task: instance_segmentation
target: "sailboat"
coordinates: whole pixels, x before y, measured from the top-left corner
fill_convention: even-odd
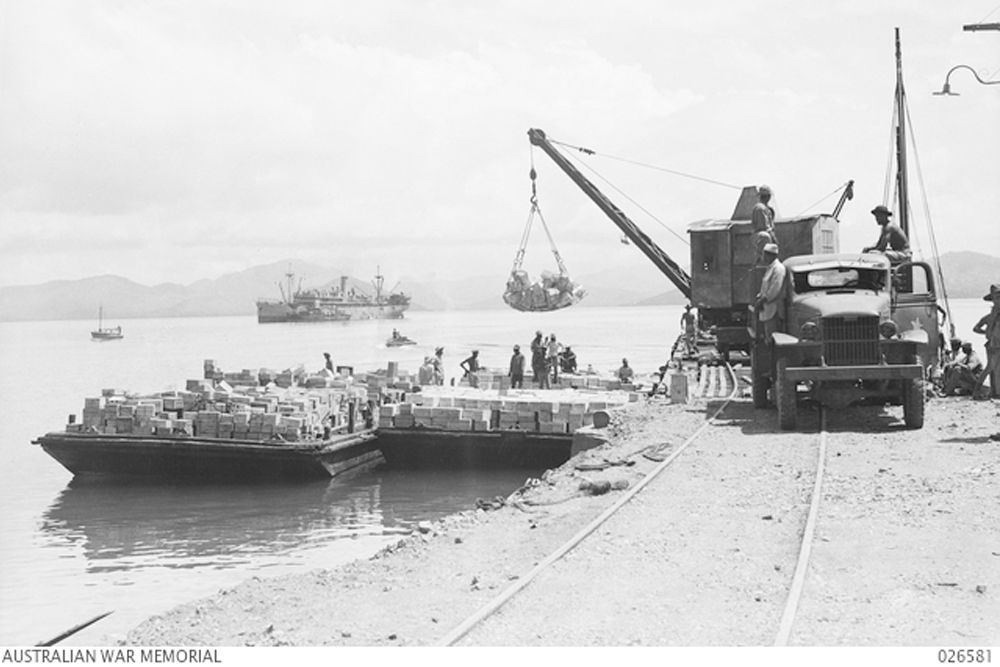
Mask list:
[[[103,326],[103,305],[99,309],[99,324],[98,329],[91,332],[92,340],[99,341],[116,340],[124,338],[120,326],[105,328]]]

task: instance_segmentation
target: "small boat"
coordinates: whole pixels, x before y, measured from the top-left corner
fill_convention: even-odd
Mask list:
[[[413,340],[400,334],[395,329],[392,336],[386,341],[386,347],[400,347],[418,344]]]
[[[98,341],[115,340],[121,339],[124,337],[120,326],[105,328],[103,326],[103,307],[99,307],[99,325],[98,329],[91,332],[92,340]]]

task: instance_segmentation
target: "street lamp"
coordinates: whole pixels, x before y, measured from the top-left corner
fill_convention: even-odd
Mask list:
[[[952,73],[959,69],[966,69],[973,73],[973,75],[980,84],[988,85],[1000,84],[1000,80],[983,80],[973,68],[967,65],[962,64],[954,67],[947,73],[945,82],[941,91],[931,93],[934,95],[949,95],[956,96],[960,94],[951,91],[949,79]]]

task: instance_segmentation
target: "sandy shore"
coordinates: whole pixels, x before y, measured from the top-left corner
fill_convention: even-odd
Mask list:
[[[812,490],[819,448],[816,413],[803,413],[799,433],[778,432],[773,410],[755,410],[746,397],[732,402],[694,443],[585,540],[542,571],[497,611],[456,639],[453,630],[514,585],[653,471],[715,412],[721,403],[675,405],[660,399],[632,404],[612,417],[609,444],[583,454],[523,488],[494,509],[473,508],[429,525],[369,560],[298,576],[251,580],[148,620],[128,634],[125,644],[172,646],[375,646],[432,645],[445,641],[476,646],[594,645],[727,646],[769,645],[774,642],[791,584]],[[930,400],[924,429],[904,430],[900,408],[849,408],[829,418],[825,477],[810,568],[789,644],[816,646],[979,646],[1000,644],[1000,477],[1000,403],[958,397]]]

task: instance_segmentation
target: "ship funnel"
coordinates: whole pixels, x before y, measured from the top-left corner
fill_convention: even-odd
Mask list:
[[[340,283],[340,292],[342,296],[347,294],[347,284],[348,276],[341,276]]]

